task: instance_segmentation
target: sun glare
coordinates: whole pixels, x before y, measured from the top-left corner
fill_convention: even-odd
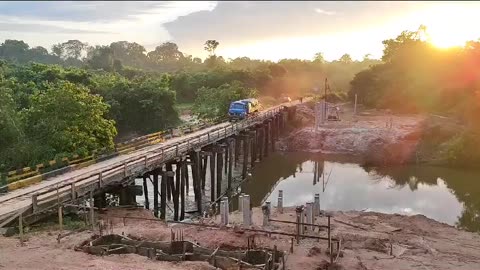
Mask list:
[[[477,13],[477,9],[472,6],[467,4],[449,5],[441,4],[441,6],[422,12],[422,18],[418,18],[427,26],[427,31],[431,44],[440,48],[447,48],[459,46],[463,46],[466,41],[480,39],[480,34],[476,31],[479,20]]]

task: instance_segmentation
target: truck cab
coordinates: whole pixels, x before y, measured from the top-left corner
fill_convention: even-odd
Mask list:
[[[228,112],[230,120],[231,119],[242,119],[246,117],[248,113],[248,107],[244,102],[240,101],[235,101],[230,104],[229,112]]]
[[[254,99],[245,99],[243,100],[235,101],[230,104],[229,110],[228,112],[230,120],[235,119],[243,119],[252,114],[259,111],[259,104],[258,100]]]

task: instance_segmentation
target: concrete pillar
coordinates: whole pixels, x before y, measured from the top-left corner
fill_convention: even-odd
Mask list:
[[[311,224],[313,224],[313,204],[312,202],[308,202],[307,204],[306,202],[306,223]],[[307,228],[310,232],[311,231],[313,230],[313,226],[307,226]]]
[[[302,210],[300,213],[300,223],[305,223],[305,210],[303,207]],[[303,225],[301,225],[300,228],[300,234],[304,234],[304,230],[305,226]]]
[[[239,212],[242,212],[243,203],[243,199],[244,193],[241,193],[238,197],[238,208]]]
[[[229,202],[228,197],[222,197],[222,199],[220,203],[221,224],[226,226],[227,225],[229,224]]]
[[[251,215],[250,200],[250,196],[245,194],[242,198],[243,198],[242,204],[243,220],[243,225],[246,226],[251,226]]]
[[[269,206],[265,204],[265,205],[262,206],[263,218],[263,226],[267,226],[269,225],[269,221],[270,215]]]
[[[316,193],[318,194],[315,194],[314,201],[314,216],[319,216],[320,214],[320,194]]]
[[[270,214],[271,212],[271,202],[270,201],[266,201],[265,204],[267,205],[269,212]]]
[[[277,209],[279,213],[283,213],[283,190],[279,190],[278,196]]]

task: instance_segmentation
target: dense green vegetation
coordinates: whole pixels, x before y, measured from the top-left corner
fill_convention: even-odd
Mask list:
[[[422,25],[418,31],[404,31],[394,39],[384,40],[384,46],[383,63],[375,65],[357,74],[351,82],[351,88],[349,95],[351,99],[357,94],[359,102],[369,107],[386,108],[399,112],[416,113],[433,113],[453,117],[467,125],[468,130],[460,131],[444,145],[446,157],[454,164],[473,165],[480,163],[480,155],[472,149],[480,149],[480,122],[477,118],[480,114],[480,41],[470,41],[463,47],[444,49],[433,46],[428,40],[428,32]]]
[[[350,81],[356,73],[379,61],[366,58],[362,61],[354,61],[346,54],[336,61],[326,62],[320,53],[312,60],[284,59],[277,63],[250,59],[246,57],[226,60],[215,53],[220,42],[210,39],[204,44],[209,56],[204,60],[182,53],[175,43],[166,42],[149,52],[140,44],[124,41],[114,42],[107,46],[92,46],[77,40],[72,40],[52,46],[51,52],[42,47],[32,47],[20,40],[5,40],[0,46],[0,84],[0,171],[32,165],[59,157],[75,154],[86,155],[94,149],[113,147],[114,142],[164,129],[179,124],[178,104],[192,104],[193,112],[202,118],[215,118],[225,116],[230,102],[237,99],[258,96],[266,97],[272,102],[285,94],[293,98],[310,93],[314,88],[323,89],[324,78],[328,77],[333,93],[347,93]]]

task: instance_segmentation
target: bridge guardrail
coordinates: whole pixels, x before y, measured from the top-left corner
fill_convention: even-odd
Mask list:
[[[117,143],[113,149],[102,148],[94,151],[89,155],[84,157],[77,155],[73,155],[66,157],[59,158],[30,167],[10,171],[5,174],[0,174],[0,194],[3,193],[35,184],[53,176],[67,172],[75,169],[82,168],[119,155],[129,153],[135,150],[141,149],[161,142],[165,140],[165,136],[168,132],[171,137],[179,136],[213,125],[223,119],[214,119],[216,120],[202,121],[200,123],[183,125],[176,128],[170,128],[166,131],[161,131],[141,136],[121,143]],[[174,136],[174,130],[178,131],[178,135]]]

